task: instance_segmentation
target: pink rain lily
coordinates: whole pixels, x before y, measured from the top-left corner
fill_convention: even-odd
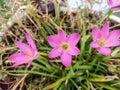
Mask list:
[[[26,44],[20,41],[15,41],[15,43],[20,50],[20,52],[15,53],[9,57],[9,60],[13,62],[15,62],[15,65],[14,63],[13,67],[17,67],[19,65],[26,63],[28,63],[27,68],[31,65],[32,61],[37,58],[37,52],[38,54],[36,46],[30,35],[31,34],[26,33],[26,37],[28,44]]]
[[[109,47],[118,46],[120,45],[120,42],[118,40],[120,36],[120,30],[114,30],[110,32],[109,31],[109,25],[107,22],[106,25],[105,23],[100,31],[97,27],[93,27],[92,34],[93,43],[92,41],[90,45],[90,46],[94,48],[96,48],[97,51],[102,54],[107,56],[108,55],[109,55],[111,51]]]
[[[116,9],[120,8],[120,0],[107,0],[107,2],[111,9]]]
[[[71,65],[72,55],[79,55],[80,54],[80,50],[76,47],[76,45],[78,42],[80,38],[80,35],[76,33],[70,34],[67,38],[66,35],[63,31],[64,30],[59,30],[58,33],[58,35],[52,35],[47,37],[48,42],[52,47],[53,48],[49,54],[48,57],[50,58],[54,58],[60,56],[62,64],[67,67],[69,67]]]

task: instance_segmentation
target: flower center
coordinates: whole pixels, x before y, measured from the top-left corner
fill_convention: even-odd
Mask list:
[[[26,50],[27,54],[27,58],[32,58],[33,57],[31,52],[29,51],[31,50]]]
[[[68,44],[63,44],[61,48],[64,50],[67,50],[69,48]]]
[[[32,58],[32,56],[28,55],[27,58]]]
[[[98,42],[98,45],[102,47],[106,44],[103,42]]]
[[[98,40],[98,44],[100,47],[104,47],[105,45],[109,43],[106,38],[102,37],[99,39]]]

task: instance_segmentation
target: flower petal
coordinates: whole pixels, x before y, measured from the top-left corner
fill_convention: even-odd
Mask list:
[[[67,40],[70,45],[74,45],[75,46],[78,42],[80,39],[80,35],[76,33],[72,33],[74,34],[70,34],[67,39]]]
[[[104,46],[106,47],[110,47],[119,46],[120,44],[120,42],[118,41],[113,41],[109,42],[109,43]]]
[[[20,49],[24,54],[29,55],[27,54],[32,55],[33,53],[33,52],[29,45],[26,44],[21,42],[22,41],[15,41],[15,45],[16,44],[19,49],[20,47]]]
[[[111,50],[110,49],[110,48],[105,47],[103,48],[97,48],[97,51],[102,54],[106,56],[110,55]]]
[[[20,53],[16,53],[12,54],[9,58],[9,60],[13,61],[16,60],[17,57],[21,57],[23,55]]]
[[[102,28],[101,31],[101,35],[102,35],[107,38],[109,34],[109,24],[107,23],[105,23]]]
[[[60,56],[61,52],[59,48],[53,48],[49,53],[48,57],[50,58],[54,58]]]
[[[58,47],[59,43],[67,41],[66,40],[66,36],[64,32],[62,31],[64,30],[59,30],[58,33],[58,35],[52,35],[47,37],[47,40],[51,47],[52,45],[53,48]]]
[[[71,55],[79,55],[80,54],[80,50],[76,47],[72,46],[74,47],[70,47],[70,50],[67,52]]]
[[[107,0],[108,5],[111,7],[114,5],[113,0]]]
[[[32,61],[32,58],[28,58],[28,56],[18,53],[19,54],[12,54],[14,55],[9,58],[10,60],[15,62],[16,63],[12,66],[15,67],[22,64]]]
[[[96,48],[100,47],[97,42],[98,41],[94,41],[90,43],[90,46],[94,48]]]
[[[52,35],[50,36],[49,37],[48,35],[47,40],[50,45],[50,46],[54,47],[58,47],[59,42],[60,44],[58,36]]]
[[[110,7],[113,9],[117,9],[116,10],[120,8],[120,4],[119,4],[115,6]]]
[[[107,2],[111,9],[119,9],[120,7],[120,0],[107,0]]]
[[[72,56],[65,52],[61,55],[61,60],[63,65],[67,67],[69,67],[71,65],[72,57]]]
[[[28,43],[32,48],[34,51],[38,51],[37,50],[36,46],[29,33],[26,33],[26,38],[28,42]]]
[[[111,41],[118,41],[118,40],[120,36],[120,30],[115,30],[110,32],[108,40]]]
[[[100,36],[100,31],[97,27],[93,27],[92,31],[92,35],[93,41],[96,41]]]
[[[59,40],[66,41],[66,35],[63,30],[59,30],[58,33],[58,37],[61,39]]]
[[[110,42],[106,45],[105,46],[105,47],[109,47],[116,46],[120,45],[120,43],[118,39],[119,39],[120,35],[120,30],[113,30],[115,31],[111,31],[109,35],[108,42]]]

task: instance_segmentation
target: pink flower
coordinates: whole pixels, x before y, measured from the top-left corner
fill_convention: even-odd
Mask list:
[[[116,9],[120,8],[120,0],[107,0],[107,2],[111,9]]]
[[[20,52],[18,52],[10,56],[9,59],[10,60],[14,62],[16,63],[12,66],[14,67],[18,67],[16,66],[26,63],[28,63],[27,68],[31,65],[32,61],[37,58],[37,49],[35,44],[30,35],[31,34],[26,33],[26,37],[28,44],[26,44],[20,41],[15,41],[15,43],[20,50]]]
[[[47,37],[48,42],[53,48],[49,54],[48,57],[50,58],[54,58],[60,56],[62,63],[64,66],[69,67],[71,65],[72,55],[79,55],[80,54],[80,50],[76,47],[76,45],[78,42],[80,38],[79,34],[74,33],[69,35],[67,38],[65,34],[62,30],[59,30],[58,33],[58,35],[52,35]]]
[[[109,47],[118,46],[120,45],[120,42],[118,40],[120,36],[120,30],[114,30],[110,32],[109,31],[109,25],[107,22],[106,25],[105,23],[100,31],[97,27],[93,27],[92,34],[93,42],[91,42],[90,46],[97,49],[98,52],[102,54],[107,56],[108,55],[109,55],[111,51]]]

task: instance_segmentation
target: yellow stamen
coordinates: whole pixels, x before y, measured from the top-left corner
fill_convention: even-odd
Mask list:
[[[98,45],[102,47],[106,44],[103,42],[98,42]]]
[[[61,49],[66,51],[67,49],[68,51],[69,45],[66,43],[61,45]]]
[[[109,43],[106,38],[102,37],[98,40],[98,45],[102,47],[106,46],[105,45]]]

